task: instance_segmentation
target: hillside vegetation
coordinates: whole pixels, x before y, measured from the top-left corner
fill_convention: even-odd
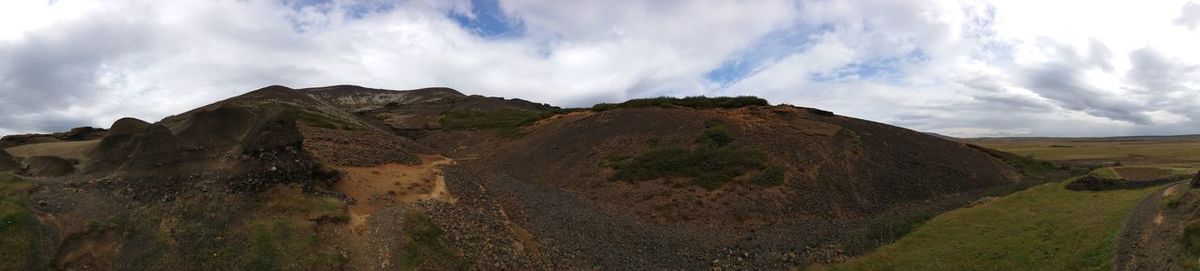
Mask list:
[[[44,267],[44,255],[42,255],[42,245],[43,236],[35,216],[29,211],[28,192],[37,185],[31,182],[7,173],[0,172],[0,263],[0,267],[12,267],[16,269],[36,270]]]
[[[620,103],[605,103],[597,104],[589,108],[573,108],[536,111],[509,109],[489,110],[468,110],[450,111],[442,113],[438,121],[443,129],[454,131],[459,130],[481,130],[492,131],[503,137],[512,138],[519,137],[525,134],[521,128],[532,124],[540,120],[563,114],[584,111],[590,111],[597,112],[621,108],[672,107],[683,107],[699,109],[724,108],[736,108],[748,106],[766,106],[770,104],[764,99],[751,96],[725,97],[714,97],[694,96],[684,98],[664,97],[640,99],[635,99]]]
[[[831,268],[835,270],[1108,270],[1112,268],[1114,243],[1121,228],[1133,205],[1160,187],[1100,192],[1080,192],[1066,190],[1062,182],[1041,185],[985,203],[944,213],[931,220],[897,241],[855,261]]]
[[[620,108],[668,107],[673,106],[701,109],[720,108],[736,108],[750,106],[766,106],[770,105],[767,100],[753,96],[719,97],[692,96],[683,98],[667,97],[636,99],[629,100],[621,103],[603,103],[594,105],[591,109],[595,111],[602,111]]]
[[[710,120],[705,123],[705,128],[695,140],[696,147],[689,149],[676,146],[660,147],[632,158],[616,158],[614,179],[632,182],[672,177],[682,177],[691,178],[690,183],[709,189],[715,189],[750,171],[761,170],[763,172],[751,178],[752,183],[763,185],[776,185],[783,181],[783,169],[776,167],[764,168],[766,156],[763,152],[728,145],[735,140],[725,123],[718,120]]]

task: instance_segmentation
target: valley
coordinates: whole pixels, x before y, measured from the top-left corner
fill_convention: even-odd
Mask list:
[[[390,90],[345,85],[303,89],[271,86],[152,122],[125,117],[106,129],[83,127],[60,133],[13,135],[1,138],[2,204],[5,269],[139,270],[148,269],[354,270],[705,269],[824,269],[843,270],[980,269],[1106,269],[1111,266],[1179,267],[1175,262],[1136,260],[1114,256],[1148,247],[1182,248],[1175,235],[1186,235],[1197,201],[1183,180],[1197,168],[1190,137],[1147,142],[1127,139],[949,139],[816,109],[767,102],[755,97],[652,98],[566,109],[524,100],[466,95],[449,88]],[[1104,191],[1075,191],[1072,182],[1087,179]],[[1165,204],[1143,203],[1156,196]]]

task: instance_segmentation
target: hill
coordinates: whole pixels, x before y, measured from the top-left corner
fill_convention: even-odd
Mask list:
[[[776,269],[816,262],[836,262],[899,238],[924,220],[987,195],[1010,192],[1042,181],[1031,174],[1070,170],[1052,166],[1031,170],[1033,164],[1018,156],[817,109],[771,104],[759,98],[655,98],[567,110],[524,100],[465,95],[448,87],[398,91],[349,86],[298,89],[272,85],[151,123],[126,117],[106,129],[83,128],[57,134],[9,136],[0,141],[0,170],[16,173],[2,177],[4,203],[0,216],[5,237],[6,266],[40,269],[571,269],[697,269],[715,267],[739,269]]]

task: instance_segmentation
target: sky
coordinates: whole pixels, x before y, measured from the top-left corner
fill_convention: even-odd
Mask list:
[[[1025,136],[1103,136],[1200,134],[1200,0],[1188,1],[956,1],[858,0],[854,1],[498,0],[406,1],[260,0],[164,1],[159,0],[57,1],[0,0],[0,134],[60,131],[79,126],[107,127],[116,119],[129,116],[152,121],[275,83],[296,88],[343,84],[392,89],[446,86],[471,94],[519,98],[566,107],[655,96],[760,96],[774,103],[825,109],[843,115],[958,137]]]

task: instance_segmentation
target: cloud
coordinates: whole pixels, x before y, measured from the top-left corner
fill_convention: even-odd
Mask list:
[[[1190,2],[1182,7],[1181,14],[1180,16],[1176,18],[1174,22],[1179,25],[1185,26],[1191,29],[1195,29],[1200,23],[1200,5],[1194,2]]]
[[[841,114],[957,136],[1016,135],[1110,135],[1200,132],[1200,110],[1192,106],[1200,101],[1200,51],[1196,51],[1197,4],[1179,1],[1129,2],[1060,1],[1045,3],[1009,1],[880,1],[582,1],[480,0],[424,1],[275,0],[170,2],[142,0],[105,1],[62,0],[49,2],[9,1],[0,3],[0,133],[59,131],[81,125],[105,126],[124,115],[153,120],[270,84],[282,84],[297,87],[348,84],[397,89],[447,85],[469,93],[530,99],[569,107],[641,97],[664,95],[760,95],[774,102],[825,108]]]

